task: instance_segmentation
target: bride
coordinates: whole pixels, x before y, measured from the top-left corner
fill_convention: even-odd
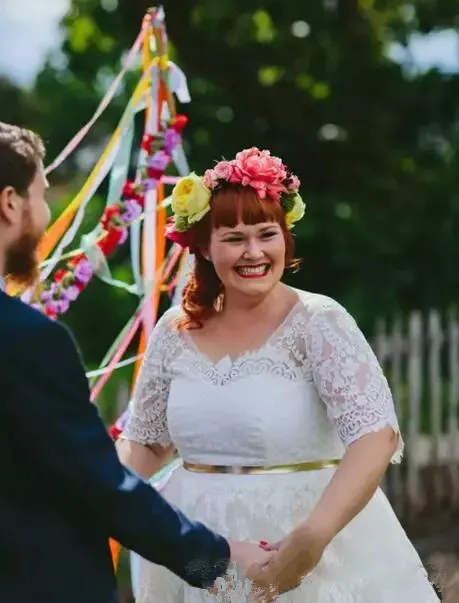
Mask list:
[[[297,178],[271,153],[253,148],[240,152],[233,161],[221,161],[201,178],[193,174],[179,181],[173,192],[174,219],[167,236],[195,253],[195,266],[184,289],[181,307],[168,310],[157,323],[150,341],[123,436],[117,444],[121,460],[147,478],[158,471],[177,449],[183,462],[170,476],[161,493],[184,512],[230,538],[255,542],[272,551],[268,564],[249,575],[255,586],[264,587],[269,579],[284,603],[360,603],[439,602],[417,554],[378,485],[389,463],[401,461],[403,446],[388,384],[370,347],[352,317],[337,302],[322,295],[297,291],[280,282],[285,269],[296,266],[291,228],[305,213]],[[246,585],[235,570],[212,594],[191,588],[165,568],[140,561],[138,603],[198,603],[210,600],[238,603],[249,601]]]

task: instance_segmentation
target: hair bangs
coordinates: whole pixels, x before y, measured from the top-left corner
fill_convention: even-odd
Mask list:
[[[279,202],[268,199],[260,199],[255,190],[249,187],[237,186],[233,186],[220,189],[215,192],[212,197],[210,217],[212,228],[218,228],[223,227],[234,228],[239,222],[248,225],[254,225],[263,222],[277,222],[283,226],[285,225],[285,218],[283,210]]]

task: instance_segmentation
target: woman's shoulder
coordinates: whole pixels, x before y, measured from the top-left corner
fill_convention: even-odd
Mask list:
[[[347,313],[344,307],[336,300],[326,295],[297,289],[294,289],[299,299],[301,309],[305,316],[312,317],[313,315],[331,312],[336,313]]]
[[[178,332],[178,325],[180,321],[184,316],[184,312],[180,305],[173,305],[163,313],[161,317],[156,324],[155,329],[163,333],[170,332]]]

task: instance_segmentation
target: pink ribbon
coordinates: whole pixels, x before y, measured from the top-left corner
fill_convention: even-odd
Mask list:
[[[137,331],[142,320],[142,316],[143,312],[141,311],[137,316],[126,336],[107,367],[107,371],[103,374],[95,385],[91,392],[90,398],[91,402],[95,400],[111,375],[115,367],[124,354],[127,348]]]
[[[57,157],[46,169],[45,173],[48,175],[63,163],[82,141],[96,121],[101,116],[112,100],[123,78],[136,56],[140,50],[146,30],[145,22],[138,36],[126,58],[122,69],[112,84],[97,108],[93,116],[90,120],[70,141]]]

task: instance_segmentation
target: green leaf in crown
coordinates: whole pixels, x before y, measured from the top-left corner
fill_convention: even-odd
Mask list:
[[[295,204],[296,193],[289,193],[291,194],[286,194],[282,196],[281,201],[281,205],[285,213],[289,213],[293,208]]]
[[[180,216],[176,216],[175,219],[175,230],[179,232],[183,232],[189,229],[189,225],[188,220],[186,217]]]

